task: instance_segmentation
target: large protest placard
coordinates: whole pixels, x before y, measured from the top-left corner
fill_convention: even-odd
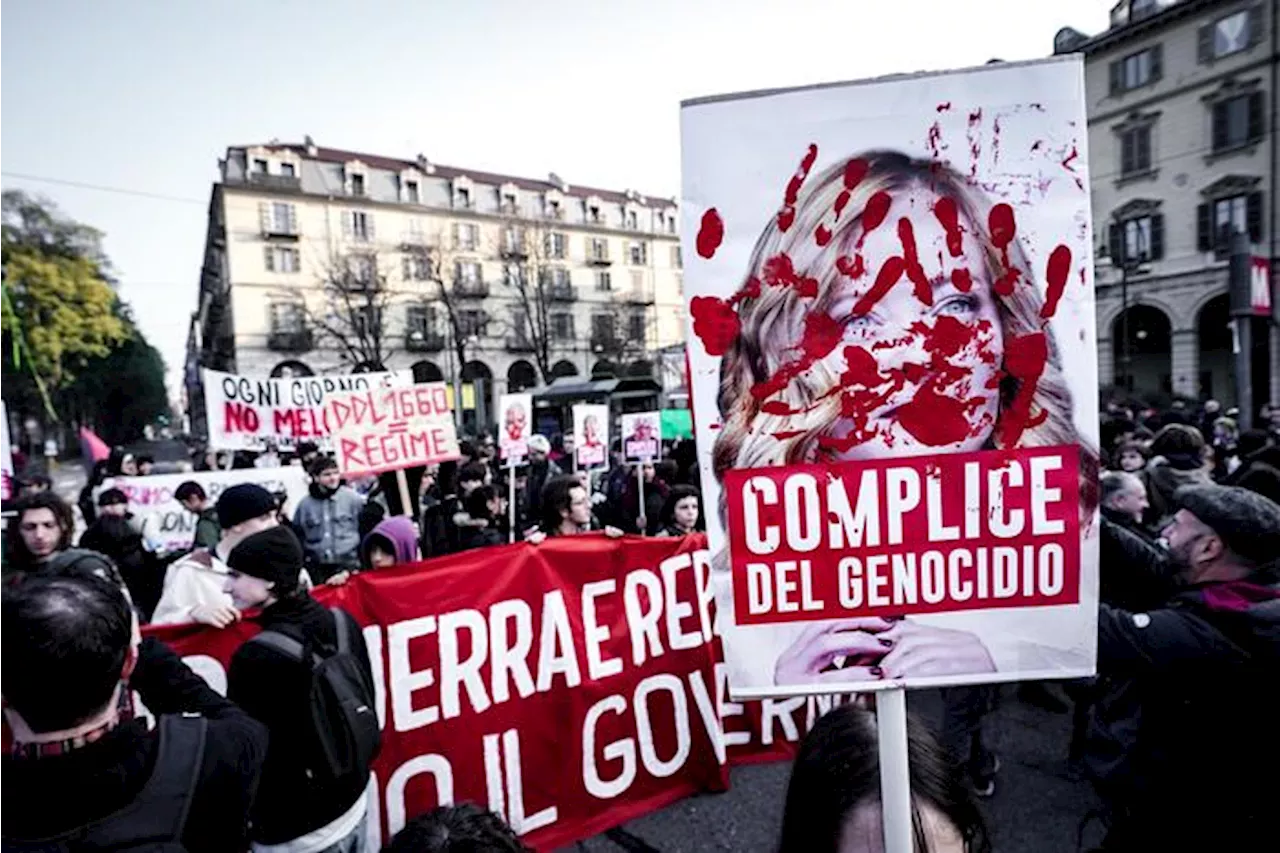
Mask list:
[[[411,385],[413,376],[408,371],[286,378],[253,378],[204,369],[203,377],[209,446],[221,450],[263,450],[269,442],[284,450],[292,449],[299,441],[311,441],[328,450],[330,429],[323,419],[327,398],[332,394]]]
[[[683,214],[695,426],[729,680],[737,697],[778,696],[893,685],[920,686],[1089,675],[1094,669],[1097,595],[1097,374],[1083,76],[1078,57],[699,100],[682,107]]]
[[[621,415],[621,428],[624,459],[629,462],[647,462],[657,460],[661,455],[661,411],[630,413]]]
[[[508,820],[535,850],[554,850],[648,814],[690,794],[727,788],[729,763],[786,759],[816,718],[849,695],[737,703],[729,700],[723,668],[717,661],[708,581],[710,556],[701,537],[614,540],[588,535],[471,551],[408,566],[357,575],[346,586],[318,588],[313,593],[323,604],[343,606],[362,624],[375,676],[376,710],[384,732],[370,787],[369,849],[376,850],[410,818],[441,804],[469,801],[487,806]],[[259,629],[247,619],[223,630],[191,625],[148,630],[176,650],[215,690],[226,693],[228,664],[237,647]]]
[[[460,459],[456,429],[445,383],[438,382],[351,392],[329,394],[324,415],[331,428],[335,455],[340,469],[347,475],[372,474]]]
[[[533,399],[531,393],[503,394],[499,399],[499,431],[498,435],[500,452],[502,460],[518,460],[528,456],[528,440],[531,434],[532,428]]]
[[[290,513],[297,502],[307,495],[309,477],[299,465],[286,467],[196,472],[138,477],[120,477],[107,479],[96,493],[109,488],[120,488],[129,499],[129,511],[140,519],[143,534],[150,543],[166,552],[188,549],[192,546],[197,517],[184,509],[173,495],[183,482],[193,481],[203,488],[212,507],[224,489],[242,483],[255,483],[274,493],[287,493],[286,508]]]
[[[576,464],[578,468],[587,469],[606,465],[608,460],[609,406],[602,404],[579,404],[572,407],[574,431],[573,432]]]

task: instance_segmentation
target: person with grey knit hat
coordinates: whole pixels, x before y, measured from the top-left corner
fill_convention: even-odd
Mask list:
[[[1113,818],[1103,850],[1250,849],[1271,832],[1273,804],[1280,800],[1280,740],[1274,737],[1274,721],[1280,718],[1280,695],[1273,685],[1280,668],[1280,505],[1261,495],[1239,487],[1203,484],[1186,486],[1175,493],[1172,518],[1163,530],[1168,557],[1155,563],[1104,559],[1100,570],[1146,584],[1145,600],[1165,602],[1154,609],[1139,610],[1101,605],[1098,622],[1098,668],[1102,686],[1097,708],[1133,707],[1123,726],[1095,714],[1096,744],[1106,744],[1106,754],[1121,756],[1122,771],[1094,778]]]

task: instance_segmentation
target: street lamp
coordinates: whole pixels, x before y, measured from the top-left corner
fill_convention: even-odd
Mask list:
[[[1129,277],[1131,273],[1145,272],[1142,261],[1149,251],[1148,237],[1143,234],[1141,229],[1135,226],[1134,252],[1130,255],[1125,223],[1118,214],[1113,214],[1113,223],[1118,239],[1112,241],[1112,264],[1119,266],[1121,274],[1120,284],[1121,288],[1121,361],[1120,384],[1127,392],[1133,391],[1130,385],[1131,348],[1130,343],[1128,310],[1129,306],[1128,291]]]

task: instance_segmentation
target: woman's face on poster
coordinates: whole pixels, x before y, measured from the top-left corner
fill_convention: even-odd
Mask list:
[[[858,428],[867,439],[836,455],[843,460],[980,450],[993,431],[999,407],[999,370],[1003,360],[1003,336],[989,269],[982,248],[985,231],[959,215],[963,236],[959,257],[948,250],[946,231],[933,211],[939,195],[925,187],[915,186],[895,193],[884,224],[866,236],[862,249],[866,272],[858,279],[840,276],[841,289],[831,305],[830,315],[844,327],[841,347],[858,346],[870,353],[884,382],[877,389],[864,426],[842,418],[831,432],[840,439]],[[854,307],[873,286],[876,276],[889,259],[905,255],[898,224],[904,218],[910,221],[921,267],[931,286],[932,304],[922,302],[906,274],[867,311],[854,315]],[[926,436],[929,412],[927,406],[907,407],[923,389],[927,400],[936,395],[964,402],[962,414],[970,427],[963,439],[940,444]],[[954,342],[958,322],[969,341],[962,346],[944,343],[944,336]],[[963,289],[965,271],[971,282],[968,290]],[[900,388],[889,378],[900,377]],[[964,270],[953,280],[955,270]]]

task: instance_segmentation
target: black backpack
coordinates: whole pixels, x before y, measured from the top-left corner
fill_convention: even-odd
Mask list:
[[[326,655],[311,651],[308,659],[304,642],[277,631],[265,631],[249,640],[269,647],[302,665],[309,667],[312,675],[307,720],[300,721],[304,727],[303,739],[308,757],[306,771],[309,778],[319,786],[354,778],[366,778],[373,760],[380,749],[381,737],[372,688],[367,680],[362,662],[354,655],[349,618],[340,608],[330,608],[336,623],[337,649]]]
[[[158,754],[151,776],[132,802],[114,813],[91,823],[50,838],[31,840],[3,838],[3,853],[167,853],[186,853],[182,838],[202,765],[208,722],[199,716],[164,715],[159,718],[159,741]]]

